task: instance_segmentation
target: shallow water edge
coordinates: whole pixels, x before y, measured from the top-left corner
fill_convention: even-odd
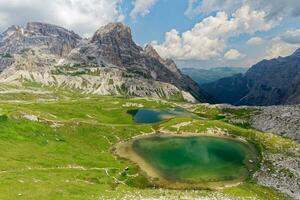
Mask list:
[[[169,180],[163,176],[161,172],[148,162],[140,155],[135,151],[133,147],[133,143],[138,140],[151,138],[156,137],[162,137],[166,138],[179,137],[187,138],[196,137],[201,137],[222,138],[228,140],[233,140],[245,144],[251,148],[251,150],[257,154],[257,152],[254,146],[241,139],[238,139],[226,136],[213,136],[209,135],[189,134],[180,135],[168,134],[162,134],[160,133],[156,134],[140,136],[136,137],[128,141],[122,142],[114,146],[114,152],[118,157],[129,160],[137,164],[140,169],[144,172],[149,179],[151,183],[152,183],[156,186],[171,189],[207,189],[214,190],[223,189],[223,188],[236,186],[240,184],[244,181],[253,173],[252,169],[257,168],[258,160],[258,155],[254,166],[253,163],[247,163],[253,166],[247,166],[247,169],[251,169],[248,176],[241,177],[233,180],[214,181],[210,182],[204,181],[205,182],[198,181],[200,182],[190,181],[175,181]]]

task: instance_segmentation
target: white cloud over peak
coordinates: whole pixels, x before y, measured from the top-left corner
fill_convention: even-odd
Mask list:
[[[165,40],[162,44],[153,45],[163,57],[169,57],[177,59],[187,59],[206,60],[222,56],[227,46],[228,39],[245,33],[252,34],[258,31],[265,31],[269,30],[277,24],[273,21],[265,21],[266,14],[264,11],[252,10],[246,5],[236,10],[232,15],[228,15],[226,12],[220,11],[214,16],[210,16],[204,19],[193,27],[191,30],[185,32],[180,35],[176,30],[172,30],[166,33]]]
[[[287,56],[291,54],[300,47],[300,29],[292,29],[294,30],[289,30],[285,32],[282,36],[278,36],[272,39],[270,43],[270,47],[266,49],[266,58],[268,59],[275,58],[281,56]]]
[[[281,38],[277,37],[271,41],[271,47],[266,50],[266,58],[269,59],[280,57],[280,56],[283,57],[290,55],[297,49],[300,48],[300,44],[291,44],[284,41]]]
[[[138,16],[144,16],[150,13],[150,9],[159,1],[157,0],[134,0],[133,3],[134,7],[132,11],[130,13],[130,17],[135,20]]]
[[[97,28],[110,22],[122,21],[124,17],[119,7],[122,0],[53,0],[49,1],[33,0],[0,0],[0,29],[2,30],[11,25],[16,24],[24,24],[29,21],[39,21],[51,23],[59,25],[73,30],[83,35],[91,35]]]
[[[245,55],[241,54],[238,50],[234,49],[232,49],[228,50],[224,55],[224,58],[227,60],[237,60],[241,59],[245,57]]]
[[[249,39],[246,43],[248,45],[253,45],[253,46],[257,45],[261,45],[264,41],[261,37],[253,37]]]
[[[282,40],[288,43],[293,44],[300,44],[300,29],[295,29],[293,30],[289,30],[284,34],[281,36]]]

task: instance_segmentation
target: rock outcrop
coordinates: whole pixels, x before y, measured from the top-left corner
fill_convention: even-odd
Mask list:
[[[294,106],[276,106],[266,107],[260,108],[260,110],[259,114],[251,116],[250,121],[251,126],[252,126],[257,129],[266,132],[270,132],[278,134],[282,136],[286,137],[300,141],[300,108],[299,104]]]
[[[59,56],[64,56],[68,54],[78,43],[81,39],[81,37],[73,32],[57,26],[43,23],[32,22],[23,27],[17,26],[13,26],[7,29],[2,35],[0,42],[0,52],[6,54],[21,54],[27,51],[32,51],[36,50],[41,51],[35,53],[47,53]]]
[[[14,65],[16,70],[44,70],[43,67],[54,65],[60,58],[69,54],[72,49],[76,46],[81,39],[82,38],[73,32],[60,27],[48,24],[41,23],[35,22],[31,22],[24,27],[16,26],[12,26],[2,33],[0,39],[0,72],[5,70],[7,68]]]

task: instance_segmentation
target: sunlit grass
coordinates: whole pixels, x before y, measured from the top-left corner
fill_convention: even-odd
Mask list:
[[[175,107],[181,104],[177,102],[168,102],[150,99],[136,98],[132,99],[121,97],[101,96],[85,94],[64,89],[45,87],[31,83],[27,83],[23,86],[0,85],[0,90],[19,89],[48,91],[47,93],[21,92],[0,94],[0,199],[73,199],[85,199],[120,198],[129,193],[134,194],[138,193],[144,196],[154,196],[167,194],[181,195],[186,193],[186,191],[168,191],[154,189],[148,181],[145,175],[134,164],[116,157],[112,151],[113,146],[119,142],[143,134],[162,129],[167,131],[201,133],[210,128],[218,128],[236,136],[240,136],[254,143],[263,151],[284,153],[296,144],[290,140],[271,134],[266,134],[250,129],[244,128],[227,123],[222,116],[229,112],[201,107],[195,110],[198,116],[181,117],[162,122],[158,125],[140,125],[135,123],[128,111],[140,108],[134,105],[141,105],[145,108],[158,108]],[[257,185],[252,179],[245,184],[217,192],[234,198],[239,197],[263,199],[284,199],[284,197],[275,190]],[[216,193],[211,191],[187,191],[191,196],[197,195],[204,196]],[[178,128],[174,126],[184,122],[192,122],[189,124]],[[243,111],[242,114],[234,112],[233,114],[247,116],[249,111]],[[29,116],[33,116],[38,119],[31,121]],[[128,106],[127,102],[136,103]]]

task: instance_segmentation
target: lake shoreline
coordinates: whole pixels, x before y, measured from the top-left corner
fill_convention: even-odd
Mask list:
[[[230,180],[226,181],[211,181],[213,182],[206,181],[202,182],[186,181],[172,181],[168,180],[156,169],[141,156],[133,149],[133,143],[138,140],[156,137],[175,138],[173,137],[181,138],[202,137],[221,138],[240,142],[246,145],[251,146],[246,141],[240,138],[234,138],[227,136],[218,135],[200,134],[202,135],[196,134],[181,134],[151,133],[153,134],[140,135],[135,137],[130,140],[121,142],[115,145],[114,149],[114,153],[119,157],[123,159],[129,160],[134,163],[145,173],[152,184],[159,187],[170,189],[199,189],[218,190],[223,189],[228,187],[232,187],[240,185],[244,181],[245,181],[247,177],[243,177],[239,179]]]

